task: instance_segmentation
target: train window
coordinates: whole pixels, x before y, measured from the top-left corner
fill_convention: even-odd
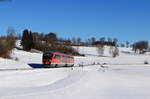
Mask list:
[[[55,55],[54,59],[60,59],[62,58],[58,55]]]
[[[73,62],[73,58],[71,56],[70,61],[71,62]]]
[[[66,62],[68,62],[68,57],[66,57]]]
[[[53,55],[54,54],[44,54],[43,57],[43,59],[52,59]]]
[[[69,62],[70,58],[68,56],[67,58],[67,62]]]
[[[65,56],[61,56],[61,61],[64,62],[73,62],[73,58],[71,57]]]
[[[62,56],[62,62],[65,62],[65,58],[66,57]]]
[[[67,61],[70,62],[70,58],[69,56]]]
[[[62,56],[62,62],[66,62],[66,60],[67,60],[65,56]]]

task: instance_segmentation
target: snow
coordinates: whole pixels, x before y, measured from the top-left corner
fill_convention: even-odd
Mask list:
[[[108,53],[109,47],[105,47],[106,51],[104,54],[105,57],[98,57],[95,47],[77,47],[80,53],[86,54],[86,57],[75,56],[75,67],[71,68],[51,68],[47,69],[43,68],[33,69],[31,65],[41,66],[41,61],[42,53],[36,53],[26,52],[21,50],[21,46],[17,43],[19,49],[14,49],[12,56],[13,59],[17,58],[19,60],[5,59],[0,58],[0,99],[51,99],[49,98],[56,99],[150,99],[149,91],[150,89],[150,65],[144,65],[144,61],[150,62],[150,55],[140,55],[136,54],[129,48],[119,48],[120,52],[120,56],[116,58],[112,58]],[[86,65],[88,66],[78,67],[80,65]],[[105,65],[99,65],[105,63]],[[97,65],[91,65],[95,63]]]

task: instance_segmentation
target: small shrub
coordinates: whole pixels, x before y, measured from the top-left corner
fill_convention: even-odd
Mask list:
[[[148,61],[144,61],[144,64],[149,64]]]
[[[15,46],[15,40],[13,36],[9,36],[5,37],[0,37],[0,57],[6,58],[10,58],[10,55],[12,51]]]
[[[18,61],[19,61],[19,59],[17,57],[13,60]]]

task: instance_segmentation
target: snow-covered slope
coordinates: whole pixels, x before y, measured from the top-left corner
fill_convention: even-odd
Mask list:
[[[146,66],[117,66],[111,67],[104,70],[104,69],[97,66],[88,66],[90,67],[78,68],[80,67],[72,69],[68,68],[46,69],[39,70],[25,71],[18,71],[0,72],[0,98],[3,99],[50,99],[48,98],[57,99],[109,99],[149,99],[150,97],[149,95],[150,85],[149,86],[150,81],[149,74],[150,76],[150,67]]]
[[[13,58],[11,59],[4,59],[0,58],[0,69],[18,69],[22,68],[23,69],[27,68],[31,68],[30,64],[34,63],[37,64],[41,64],[41,60],[42,54],[38,53],[34,53],[26,52],[22,50],[18,50],[15,48],[12,53],[11,57]]]
[[[112,57],[109,53],[109,47],[107,46],[106,45],[104,49],[105,49],[103,57],[99,57],[97,52],[97,48],[95,47],[73,47],[75,48],[80,52],[78,53],[84,54],[87,56],[85,57],[80,57],[76,56],[75,59],[75,66],[83,65],[98,64],[105,64],[103,63],[110,65],[116,64],[117,65],[121,64],[122,65],[131,65],[144,64],[145,60],[146,61],[150,63],[150,55],[143,55],[135,54],[132,50],[131,48],[125,48],[119,47],[119,57],[113,58]],[[4,59],[0,58],[0,69],[6,69],[23,68],[28,68],[37,67],[37,68],[42,66],[42,53],[36,53],[26,52],[22,50],[22,46],[20,46],[20,41],[16,41],[18,42],[16,44],[17,48],[15,48],[11,56],[14,60],[8,59]]]
[[[82,46],[84,47],[79,46],[75,46],[72,48],[74,48],[78,51],[80,52],[78,53],[84,54],[86,56],[96,56],[97,57],[99,55],[97,51],[97,47],[88,47]],[[119,52],[120,56],[126,56],[137,55],[139,54],[135,54],[133,50],[132,52],[132,48],[121,47],[117,47],[119,48]],[[103,56],[111,57],[112,56],[109,52],[110,48],[110,46],[104,46],[104,52]]]
[[[119,65],[117,64],[126,65],[131,65],[144,64],[145,60],[146,61],[150,63],[150,55],[142,55],[136,54],[131,50],[133,49],[129,48],[119,47],[119,56],[115,58],[111,57],[113,56],[109,54],[109,47],[107,46],[105,46],[104,57],[98,57],[98,55],[96,47],[75,47],[81,54],[85,54],[86,57],[79,57],[77,58],[78,62],[78,63],[83,64],[88,64],[97,63],[95,64],[99,63],[101,64],[105,63],[110,64],[114,64]],[[88,61],[89,60],[91,61]]]

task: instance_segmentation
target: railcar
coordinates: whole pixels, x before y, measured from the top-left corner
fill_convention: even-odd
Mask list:
[[[43,55],[42,60],[44,67],[47,67],[45,68],[50,67],[64,67],[62,66],[66,67],[64,66],[69,67],[75,66],[74,65],[74,57],[71,55],[69,55],[57,52],[53,52],[47,51],[48,52],[44,52]]]

